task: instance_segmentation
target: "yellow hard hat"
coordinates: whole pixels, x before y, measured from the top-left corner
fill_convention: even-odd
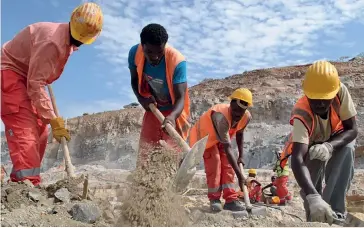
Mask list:
[[[338,72],[334,65],[327,61],[317,61],[310,66],[306,72],[305,77],[303,81],[303,89],[304,93],[308,98],[313,99],[324,99],[328,100],[334,98],[338,92],[340,88],[340,81],[339,77]]]
[[[256,175],[257,174],[256,169],[249,169],[248,174],[255,174]]]
[[[70,28],[71,34],[74,39],[79,41],[85,44],[89,44],[93,43],[102,30],[103,22],[103,14],[100,6],[94,3],[89,2],[79,5],[81,6],[76,7],[72,13],[70,21]]]
[[[231,100],[234,99],[235,99],[247,102],[248,104],[248,106],[253,106],[252,94],[250,90],[246,88],[238,88],[240,89],[236,89],[229,97]]]

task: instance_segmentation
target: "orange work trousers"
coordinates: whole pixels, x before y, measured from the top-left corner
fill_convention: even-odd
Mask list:
[[[251,200],[255,202],[259,202],[261,201],[262,193],[262,189],[260,185],[255,185],[249,192],[249,196],[250,200]]]
[[[159,140],[164,140],[168,146],[172,148],[177,152],[181,152],[181,150],[178,146],[176,142],[166,133],[165,133],[161,127],[161,123],[155,116],[151,111],[146,111],[143,118],[142,126],[139,143],[139,150],[137,166],[138,164],[139,166],[141,161],[143,163],[151,150],[151,147],[158,146],[159,144]],[[169,115],[172,111],[160,111],[165,117]]]
[[[15,182],[22,181],[26,179],[30,180],[35,186],[40,184],[40,168],[47,144],[48,132],[47,125],[42,122],[33,106],[29,97],[27,94],[27,79],[13,71],[9,70],[1,70],[1,118],[5,126],[5,133],[8,145],[10,157],[13,165],[12,171],[10,175],[10,180]]]
[[[291,196],[288,189],[287,184],[288,180],[288,176],[280,176],[282,177],[277,177],[276,182],[275,180],[276,185],[276,189],[277,195],[280,199],[285,199],[290,200],[291,198]]]
[[[223,193],[223,197],[227,203],[238,199],[238,195],[234,188],[234,181],[235,173],[227,158],[227,156],[224,150],[223,145],[220,143],[205,150],[203,157],[208,189],[208,196],[209,200],[219,200]]]

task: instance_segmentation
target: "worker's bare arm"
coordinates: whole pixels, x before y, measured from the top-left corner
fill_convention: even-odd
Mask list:
[[[239,155],[238,159],[238,163],[242,162],[244,166],[245,165],[243,161],[243,152],[244,136],[244,129],[241,130],[236,133],[236,141],[238,149]]]
[[[184,106],[186,91],[187,87],[187,83],[186,82],[184,83],[180,83],[172,85],[174,86],[175,103],[172,110],[171,114],[168,116],[175,118],[173,119],[177,119],[179,117],[183,110]]]
[[[141,98],[141,97],[138,91],[138,77],[137,70],[135,69],[130,69],[131,81],[131,85],[134,93],[138,100]]]
[[[344,131],[338,134],[331,137],[327,142],[328,142],[333,146],[334,150],[334,151],[346,145],[351,142],[357,137],[358,133],[357,125],[356,122],[355,117],[353,117],[341,122],[343,123]]]
[[[306,144],[301,143],[293,142],[292,155],[291,159],[292,165],[292,170],[296,180],[299,185],[303,190],[306,195],[312,194],[316,194],[318,193],[315,188],[312,182],[309,171],[304,161],[305,156],[308,151],[308,145]]]
[[[272,187],[274,185],[271,183],[262,188],[262,192],[263,191],[268,188]]]

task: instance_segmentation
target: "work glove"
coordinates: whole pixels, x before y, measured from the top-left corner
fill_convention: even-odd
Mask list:
[[[317,144],[310,147],[309,152],[310,160],[317,159],[323,161],[327,161],[331,158],[333,150],[333,146],[329,143],[327,142],[325,142],[321,144]]]
[[[65,127],[64,121],[62,118],[58,117],[55,118],[50,120],[50,124],[52,129],[53,138],[54,137],[60,144],[62,136],[63,137],[65,137],[68,142],[71,138],[69,132]]]
[[[332,225],[334,219],[333,215],[334,213],[331,208],[330,205],[325,202],[319,194],[310,194],[306,196],[306,198],[308,202],[310,213],[311,222],[318,222],[327,223],[331,225]]]
[[[141,105],[146,111],[150,111],[149,104],[154,103],[155,105],[157,104],[155,99],[152,95],[151,97],[147,98],[142,97],[138,99],[138,100]]]

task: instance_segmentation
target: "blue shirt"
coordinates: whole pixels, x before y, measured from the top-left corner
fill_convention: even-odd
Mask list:
[[[163,58],[157,66],[153,66],[146,61],[145,61],[143,73],[150,81],[148,82],[150,87],[153,91],[153,95],[154,95],[157,101],[159,110],[164,111],[171,110],[173,107],[170,95],[166,78],[166,64],[164,56]],[[173,84],[183,83],[187,82],[186,71],[186,61],[181,61],[175,69],[173,77]],[[132,46],[129,52],[128,61],[129,69],[136,69],[135,61],[135,57],[137,50],[139,44]]]

